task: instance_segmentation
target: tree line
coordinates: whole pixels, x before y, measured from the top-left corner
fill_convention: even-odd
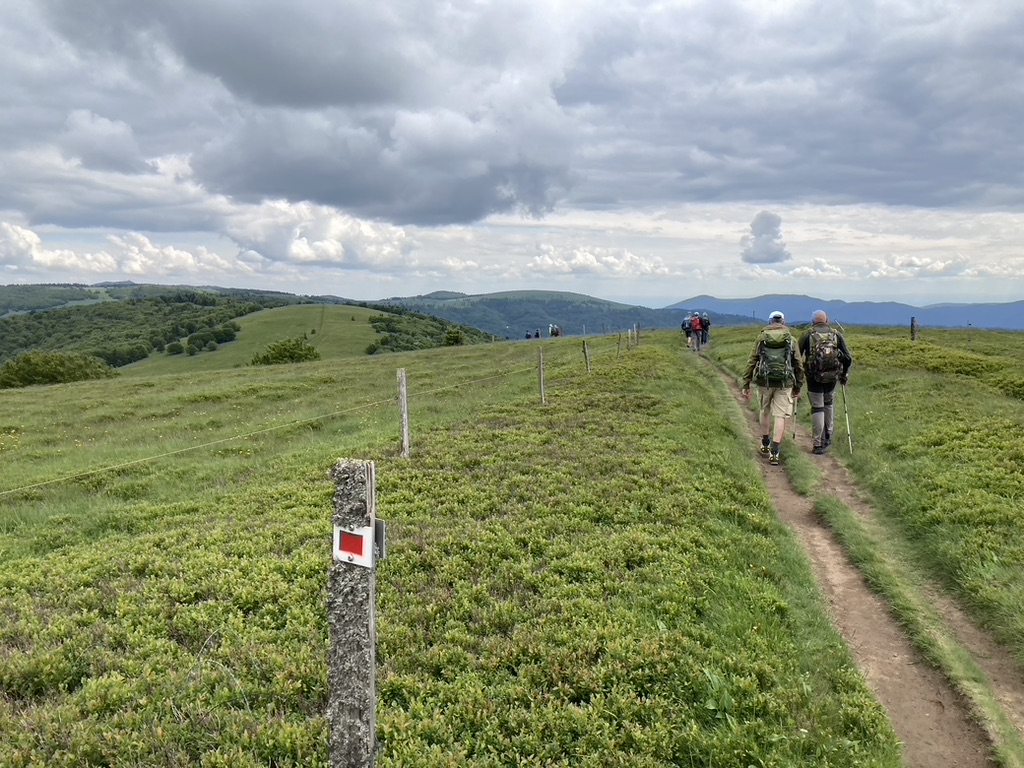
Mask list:
[[[0,318],[9,313],[29,311],[35,309],[47,309],[61,306],[73,302],[98,300],[98,293],[83,286],[56,284],[34,284],[30,285],[12,285],[0,286]]]
[[[160,295],[24,313],[0,318],[0,364],[28,351],[75,352],[95,357],[115,368],[146,358],[153,351],[164,352],[169,345],[181,345],[181,351],[194,353],[211,345],[233,339],[239,327],[234,319],[262,309],[295,302],[261,295],[258,300],[240,300],[202,291],[174,291]]]
[[[465,344],[486,343],[493,340],[492,336],[477,328],[455,324],[437,317],[416,312],[400,307],[385,305],[363,305],[373,309],[378,309],[386,313],[369,317],[369,322],[379,335],[366,349],[367,355],[388,352],[409,351],[447,346],[457,346]]]

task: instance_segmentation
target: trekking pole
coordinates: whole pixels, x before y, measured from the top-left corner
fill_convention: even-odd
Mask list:
[[[844,410],[845,414],[851,456],[853,453],[852,433],[850,425],[850,420],[847,402],[847,395],[845,382],[842,385]]]
[[[842,386],[844,409],[848,433],[848,438],[851,456],[853,452],[852,434],[850,424],[850,420],[847,402],[847,395],[845,382],[840,386]],[[830,320],[831,324],[835,325],[839,328],[841,333],[846,334],[845,330],[839,322],[835,320]]]

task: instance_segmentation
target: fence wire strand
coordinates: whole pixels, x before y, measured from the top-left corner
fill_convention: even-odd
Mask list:
[[[362,410],[368,410],[393,402],[397,397],[390,397],[385,399],[317,416],[263,428],[248,432],[146,457],[22,486],[7,490],[0,491],[0,497],[28,491],[55,484],[71,482],[95,475],[118,470],[155,461],[191,451],[204,449],[232,441],[246,439],[262,434],[327,419]],[[535,365],[495,375],[452,384],[426,391],[409,394],[409,398],[433,394],[520,374],[534,370]]]

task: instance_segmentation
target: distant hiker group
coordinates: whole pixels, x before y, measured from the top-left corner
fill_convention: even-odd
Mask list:
[[[707,344],[709,340],[709,332],[711,321],[707,312],[701,313],[695,311],[684,319],[681,326],[686,336],[688,348],[692,349],[696,352],[700,352],[703,346]]]
[[[759,420],[762,432],[760,451],[768,456],[769,464],[778,465],[787,420],[795,415],[795,408],[806,382],[812,414],[812,454],[824,454],[830,446],[834,429],[834,391],[837,383],[846,386],[852,357],[843,335],[829,326],[827,314],[821,309],[812,314],[810,328],[796,340],[786,325],[782,311],[774,311],[769,316],[769,323],[758,335],[744,371],[741,387],[745,399],[751,399],[751,384],[758,386]]]
[[[549,337],[559,337],[563,335],[562,329],[557,325],[553,324],[549,324]],[[536,329],[533,333],[527,331],[525,338],[528,339],[541,339],[542,337],[540,329]]]

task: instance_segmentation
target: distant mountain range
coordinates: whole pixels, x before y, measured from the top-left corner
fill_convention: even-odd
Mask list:
[[[919,307],[895,302],[850,302],[790,294],[763,295],[747,299],[720,299],[705,295],[694,296],[661,309],[613,302],[578,293],[537,290],[527,290],[480,294],[440,291],[424,295],[360,301],[329,295],[316,296],[212,287],[167,286],[129,283],[0,286],[0,316],[105,300],[137,299],[182,289],[210,291],[241,300],[271,301],[275,304],[310,302],[400,308],[438,317],[451,323],[473,327],[499,338],[517,339],[539,330],[546,336],[550,325],[558,325],[566,335],[574,335],[618,332],[636,325],[645,328],[678,328],[686,313],[707,312],[715,326],[763,323],[774,309],[782,311],[792,325],[807,324],[814,309],[824,309],[832,319],[844,325],[908,326],[914,316],[921,327],[968,327],[1015,330],[1024,330],[1024,300],[1010,303],[940,304]]]
[[[671,306],[677,308],[692,307],[711,312],[746,316],[750,322],[765,321],[772,311],[782,311],[790,323],[798,324],[807,323],[815,310],[822,309],[834,320],[845,325],[862,325],[909,326],[913,317],[921,327],[971,327],[991,329],[1024,330],[1024,300],[1009,303],[937,304],[919,307],[893,302],[849,302],[838,300],[825,300],[804,295],[772,294],[746,299],[719,299],[705,295],[690,298]]]
[[[781,310],[792,325],[806,324],[815,310],[824,309],[831,319],[845,325],[909,326],[913,317],[921,327],[968,327],[1016,330],[1024,330],[1024,301],[998,304],[939,304],[921,307],[895,302],[859,302],[831,301],[804,295],[774,294],[745,299],[720,299],[705,295],[695,296],[660,309],[611,302],[581,294],[550,291],[516,291],[471,295],[445,291],[411,297],[393,297],[376,303],[397,306],[440,317],[454,323],[473,326],[500,337],[518,338],[538,328],[547,333],[548,324],[560,325],[567,334],[596,333],[620,330],[636,324],[646,328],[678,328],[686,312],[709,312],[713,326],[764,323],[772,311]]]
[[[517,291],[472,295],[445,291],[411,297],[394,297],[376,302],[368,302],[367,306],[392,306],[436,316],[451,322],[478,328],[500,338],[516,339],[539,330],[546,337],[551,325],[559,326],[566,335],[598,334],[621,331],[636,325],[643,328],[679,328],[685,311],[697,311],[699,307],[677,307],[657,309],[608,301],[577,293],[549,291]],[[726,325],[750,322],[749,318],[711,310],[712,324]]]

